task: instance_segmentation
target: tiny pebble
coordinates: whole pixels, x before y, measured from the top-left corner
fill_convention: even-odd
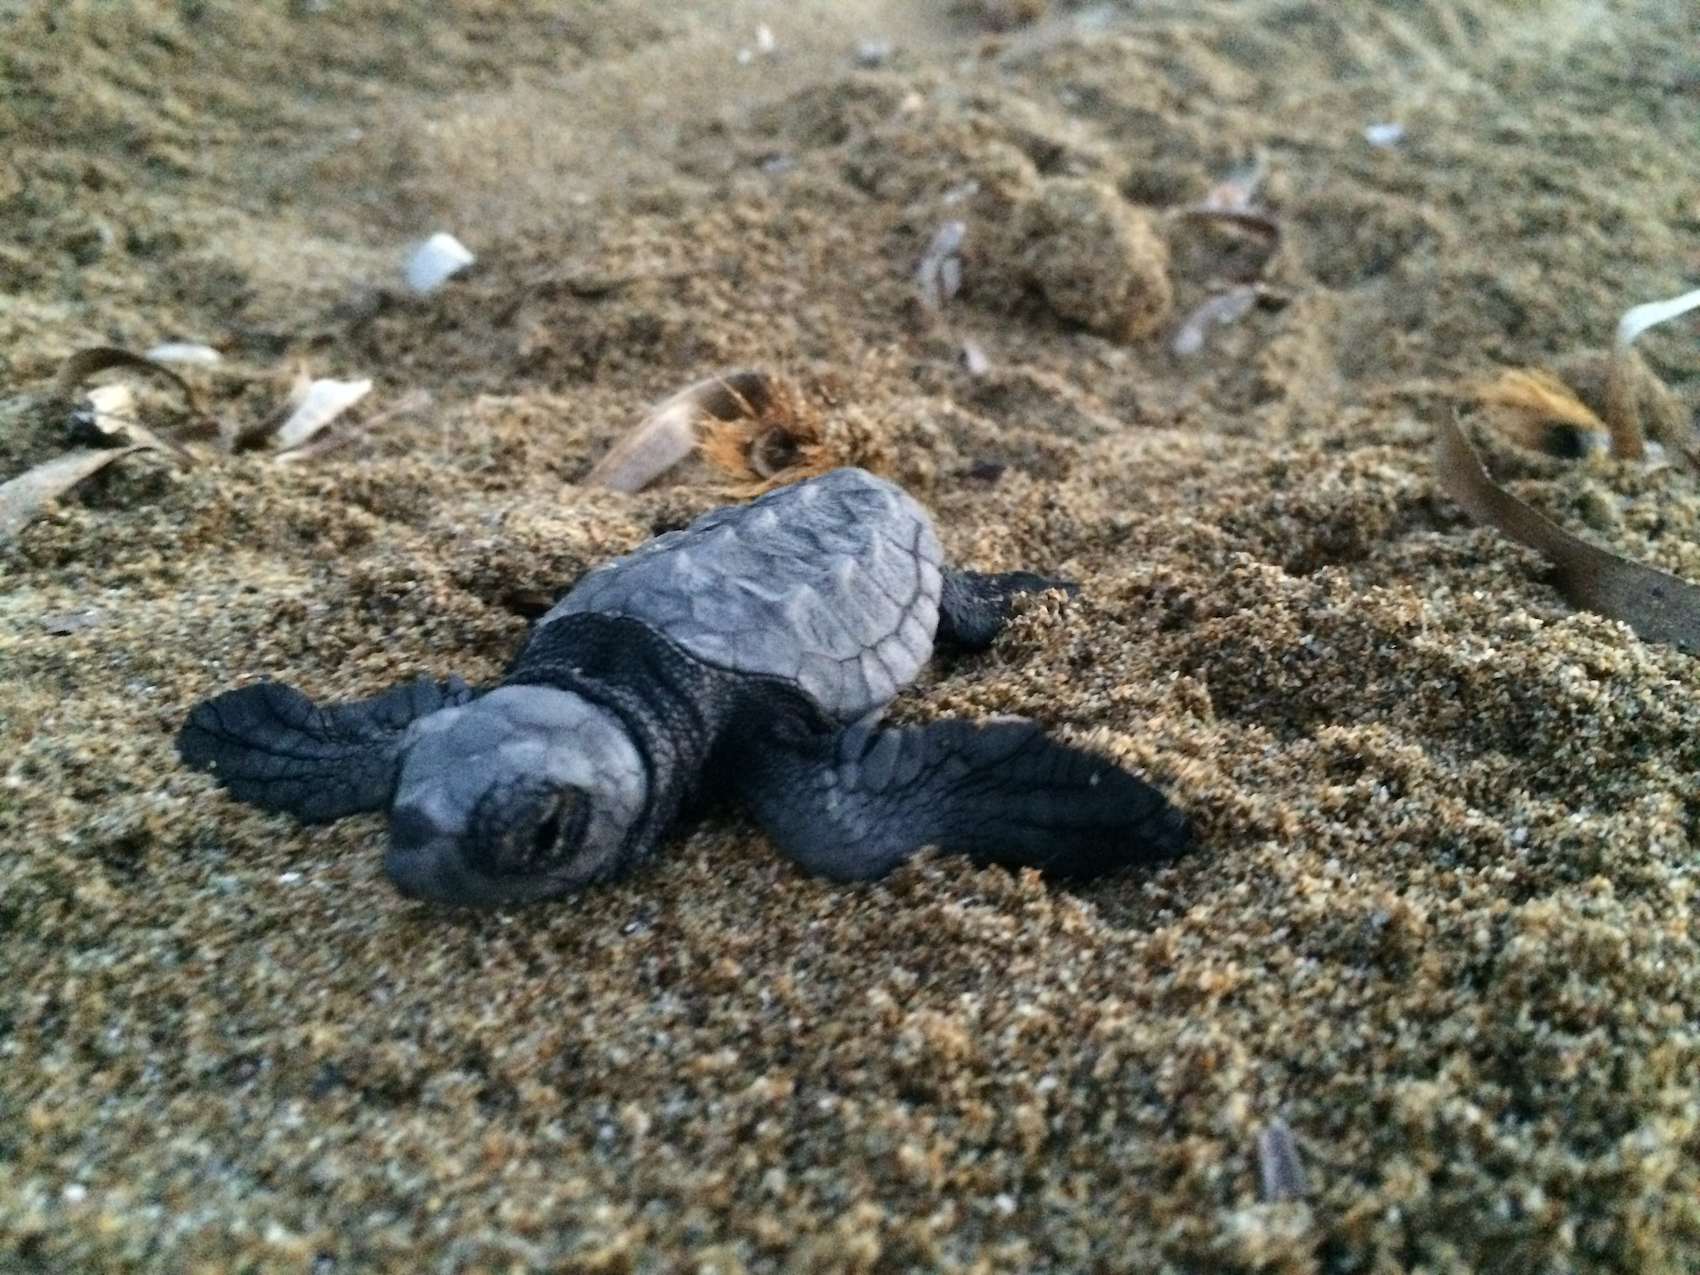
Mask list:
[[[42,616],[40,622],[43,628],[50,634],[57,636],[68,635],[100,624],[105,618],[105,612],[97,608],[83,608],[74,610],[47,614]]]
[[[855,62],[857,66],[870,69],[883,66],[891,57],[894,51],[894,45],[888,40],[877,38],[870,38],[859,42],[855,51]]]

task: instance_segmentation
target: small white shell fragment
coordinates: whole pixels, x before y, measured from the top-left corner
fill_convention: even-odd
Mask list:
[[[1363,136],[1370,145],[1380,148],[1391,148],[1405,139],[1405,129],[1402,124],[1394,122],[1367,125],[1363,131]]]
[[[884,66],[894,54],[894,47],[891,41],[883,38],[873,37],[859,41],[856,47],[854,59],[857,66],[870,69]]]
[[[446,232],[438,232],[417,246],[409,256],[406,266],[406,281],[411,290],[420,295],[431,293],[455,274],[474,263],[475,257],[457,238]]]
[[[372,380],[343,381],[322,379],[312,381],[287,418],[273,436],[276,447],[281,451],[302,445],[369,392],[372,387]]]
[[[157,362],[211,366],[219,364],[223,359],[219,351],[205,344],[185,342],[168,342],[157,345],[146,351],[146,357]]]
[[[1700,308],[1700,288],[1664,301],[1651,302],[1633,307],[1623,314],[1617,327],[1616,344],[1619,349],[1628,349],[1644,331],[1695,308]]]
[[[130,428],[135,418],[135,398],[130,386],[122,384],[111,384],[91,388],[84,397],[92,410],[85,418],[100,434],[108,438],[129,441]]]

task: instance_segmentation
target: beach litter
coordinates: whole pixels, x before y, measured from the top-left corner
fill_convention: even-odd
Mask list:
[[[1573,460],[1607,451],[1613,459],[1651,463],[1672,463],[1692,471],[1700,470],[1700,449],[1672,401],[1664,405],[1656,397],[1671,398],[1656,375],[1634,350],[1635,341],[1650,328],[1700,307],[1700,289],[1670,299],[1633,306],[1621,316],[1604,363],[1603,387],[1596,380],[1593,393],[1597,407],[1585,401],[1575,386],[1552,372],[1537,368],[1512,368],[1470,387],[1466,395],[1479,403],[1502,430],[1524,445]]]
[[[952,219],[942,223],[935,232],[914,273],[922,303],[929,311],[938,312],[959,292],[962,278],[962,261],[961,252],[966,240],[967,226],[964,221]]]
[[[852,422],[830,431],[819,407],[790,380],[767,372],[743,369],[698,381],[659,403],[597,463],[583,481],[584,485],[626,492],[639,491],[694,453],[732,485],[731,495],[751,496],[848,464],[879,470],[883,459],[874,435]]]

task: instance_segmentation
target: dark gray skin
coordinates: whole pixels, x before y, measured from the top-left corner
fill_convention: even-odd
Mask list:
[[[876,718],[930,658],[936,637],[967,649],[984,649],[1004,626],[1017,593],[1066,586],[1025,572],[986,575],[947,568],[927,514],[902,490],[859,469],[842,469],[709,514],[587,574],[539,623],[500,685],[478,692],[458,681],[410,683],[368,700],[320,707],[286,685],[259,682],[196,706],[177,740],[186,763],[210,771],[241,800],[316,822],[388,808],[391,820],[386,870],[403,894],[450,904],[500,904],[553,897],[622,875],[650,856],[698,789],[736,793],[779,847],[808,871],[840,881],[877,879],[925,845],[1071,878],[1177,855],[1189,839],[1186,821],[1157,790],[1101,757],[1049,740],[1035,723],[1013,718],[881,730]]]

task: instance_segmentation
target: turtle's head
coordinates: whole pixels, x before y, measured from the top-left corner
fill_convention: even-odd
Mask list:
[[[568,892],[618,868],[632,828],[648,805],[647,766],[617,717],[574,693],[541,686],[501,687],[465,705],[443,709],[415,722],[405,738],[391,812],[391,844],[384,867],[398,888],[409,896],[454,904],[496,904],[537,899]]]

